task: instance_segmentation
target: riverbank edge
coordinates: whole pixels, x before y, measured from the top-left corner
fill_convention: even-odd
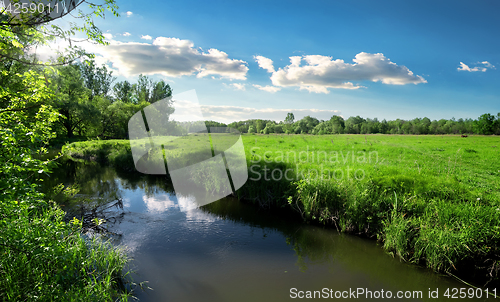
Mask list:
[[[0,301],[128,301],[131,296],[133,284],[128,267],[129,260],[123,248],[114,246],[108,241],[98,236],[82,233],[82,221],[74,218],[69,220],[61,206],[52,200],[52,195],[61,194],[70,197],[71,192],[63,192],[63,185],[52,188],[52,193],[42,193],[37,185],[28,183],[21,194],[13,195],[3,194],[0,204],[0,233],[2,240],[0,244]],[[34,155],[35,160],[57,159],[60,149],[54,148],[43,158]]]
[[[295,181],[250,181],[237,191],[238,198],[262,207],[277,208],[289,207],[299,213],[306,222],[331,226],[342,232],[374,238],[382,242],[387,252],[407,262],[430,268],[436,272],[449,274],[473,282],[478,285],[499,286],[499,279],[497,274],[500,269],[498,217],[498,210],[483,200],[476,199],[461,188],[456,189],[458,195],[450,195],[447,191],[435,192],[430,196],[416,196],[395,188],[394,184],[388,186],[369,178],[365,182],[336,184],[302,179]],[[135,172],[129,141],[115,141],[95,141],[75,143],[63,146],[62,153],[75,160],[95,160],[110,164],[126,172]],[[279,164],[272,168],[286,170],[286,165]]]
[[[81,235],[81,221],[74,219],[67,223],[64,218],[64,211],[55,202],[49,201],[43,194],[33,191],[26,196],[20,196],[14,200],[4,200],[0,204],[1,228],[2,240],[0,248],[0,269],[2,277],[0,281],[0,300],[7,301],[125,301],[131,296],[127,289],[128,277],[126,270],[128,259],[123,250],[113,246],[108,242],[98,238]]]

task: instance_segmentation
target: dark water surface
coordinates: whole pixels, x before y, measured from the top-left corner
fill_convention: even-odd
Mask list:
[[[109,167],[87,162],[66,162],[45,181],[46,185],[79,183],[81,188],[79,196],[95,202],[96,197],[111,201],[122,197],[124,208],[108,210],[107,228],[121,235],[113,237],[114,242],[125,247],[132,260],[133,277],[136,282],[146,281],[153,290],[137,291],[137,297],[142,301],[288,301],[301,291],[321,291],[324,300],[335,300],[335,294],[349,296],[341,300],[406,301],[439,301],[450,300],[443,295],[447,289],[469,288],[451,278],[438,275],[428,270],[408,265],[385,253],[379,244],[374,241],[347,235],[339,235],[335,229],[307,225],[288,214],[271,213],[233,199],[223,199],[202,208],[189,209],[189,199],[175,195],[166,179],[147,176],[122,174]],[[399,290],[410,297],[416,291],[422,291],[422,298],[395,298]],[[439,299],[429,299],[429,290],[434,291],[438,288]],[[349,292],[372,291],[372,298],[367,294],[354,295]],[[65,203],[65,209],[70,210],[80,206]],[[391,291],[393,298],[387,299],[387,291]]]

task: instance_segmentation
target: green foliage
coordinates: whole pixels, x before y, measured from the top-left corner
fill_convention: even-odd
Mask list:
[[[204,121],[205,126],[207,127],[210,133],[225,133],[228,131],[227,126],[226,124],[214,121]],[[187,130],[190,127],[186,127]],[[184,127],[184,124],[183,125]]]
[[[283,126],[283,132],[289,134],[304,134],[308,133],[317,135],[332,134],[412,134],[420,135],[425,134],[482,134],[486,135],[495,134],[500,135],[500,113],[496,117],[490,114],[483,114],[476,120],[468,119],[448,120],[442,119],[438,121],[432,121],[426,117],[406,121],[398,119],[391,121],[384,120],[380,121],[376,118],[372,119],[368,118],[365,119],[359,116],[351,117],[345,121],[341,116],[333,115],[329,121],[320,121],[312,117],[307,116],[300,120],[294,122],[294,116],[290,112],[285,119]]]
[[[128,295],[124,289],[122,270],[127,260],[122,252],[96,239],[84,239],[80,233],[81,224],[75,220],[71,223],[63,221],[64,212],[44,195],[38,192],[38,183],[42,174],[50,173],[54,162],[40,159],[46,152],[49,141],[55,136],[56,122],[62,118],[71,119],[68,123],[68,128],[73,131],[86,114],[88,98],[79,70],[72,65],[61,67],[61,78],[53,78],[54,68],[42,69],[43,63],[37,61],[36,57],[27,54],[28,50],[57,38],[68,42],[76,30],[84,32],[91,41],[103,44],[101,32],[92,21],[92,16],[103,16],[106,7],[116,14],[116,6],[113,0],[105,0],[103,5],[90,4],[92,13],[85,15],[79,12],[83,24],[79,25],[72,23],[64,30],[55,24],[47,24],[51,19],[46,17],[45,13],[23,14],[13,18],[9,12],[0,14],[0,146],[0,253],[0,301],[94,301],[127,300]],[[84,54],[83,50],[70,46],[66,53],[59,58],[59,62],[69,62]],[[75,191],[56,186],[52,192],[71,195]]]
[[[154,82],[147,77],[140,75],[138,83],[132,85],[126,81],[117,83],[114,87],[115,100],[109,94],[113,78],[105,66],[96,67],[93,60],[88,60],[82,63],[58,67],[52,75],[52,88],[56,93],[52,104],[58,111],[61,117],[58,121],[60,126],[57,131],[59,137],[65,136],[70,140],[76,133],[80,136],[91,138],[126,138],[128,134],[128,121],[136,113],[153,102],[170,97],[172,93],[170,86],[162,81]],[[173,106],[169,108],[173,111]]]
[[[10,76],[13,80],[10,86],[0,88],[0,98],[10,100],[5,107],[0,109],[1,150],[0,155],[0,182],[1,200],[14,200],[33,190],[31,185],[35,180],[33,175],[50,171],[48,163],[33,158],[31,154],[40,154],[45,152],[49,139],[54,136],[51,125],[59,116],[50,106],[41,104],[48,101],[52,94],[45,84],[44,76],[33,71],[29,71],[22,74],[17,74]],[[2,71],[3,75],[8,72]]]
[[[473,126],[476,133],[481,134],[489,135],[494,133],[496,129],[495,128],[495,117],[488,113],[480,116],[477,121],[474,121],[474,126]]]
[[[89,91],[89,100],[91,101],[97,96],[101,96],[105,97],[109,94],[111,87],[112,82],[116,79],[112,75],[112,71],[108,71],[107,67],[103,64],[101,67],[97,67],[94,60],[86,60],[85,62],[78,64],[82,76],[84,81],[84,85]]]
[[[158,82],[153,83],[151,92],[150,93],[150,98],[149,103],[153,103],[158,101],[172,96],[172,90],[169,84],[167,84],[162,80]]]
[[[89,127],[92,123],[96,121],[95,117],[100,113],[88,97],[93,94],[89,89],[84,86],[84,80],[79,66],[75,64],[70,65],[59,67],[53,77],[53,84],[52,89],[55,93],[52,106],[57,109],[62,118],[58,121],[65,131],[67,137],[70,138],[74,136],[74,131],[78,131],[82,136],[82,130]]]
[[[153,103],[172,96],[172,88],[162,80],[155,82],[147,76],[140,74],[137,83],[132,84],[125,80],[126,81],[119,82],[114,85],[113,89],[115,100],[124,102],[125,103],[132,103],[137,104],[146,102],[147,103]]]
[[[113,91],[116,100],[121,101],[125,103],[129,103],[132,102],[132,84],[126,80],[121,82],[116,83],[113,87]]]
[[[69,225],[63,221],[64,212],[57,206],[40,200],[41,196],[32,195],[16,201],[4,202],[0,203],[1,221],[0,234],[2,238],[0,246],[0,267],[2,271],[2,277],[0,281],[0,300],[5,301],[108,301],[118,299],[122,301],[127,301],[127,295],[120,291],[123,287],[122,272],[127,259],[122,252],[96,239],[85,239],[79,235],[81,224],[75,219]]]
[[[122,296],[121,289],[122,272],[126,259],[121,252],[95,240],[86,241],[79,234],[78,225],[70,225],[63,221],[64,212],[53,203],[44,201],[45,196],[37,191],[36,181],[41,174],[50,172],[51,162],[33,158],[32,155],[45,153],[49,139],[55,135],[51,128],[60,115],[51,107],[39,104],[48,101],[53,95],[46,85],[44,76],[31,71],[13,76],[14,86],[0,88],[2,97],[10,99],[8,105],[0,110],[1,137],[0,170],[0,236],[2,240],[0,247],[0,268],[2,272],[0,283],[0,300],[39,300],[107,301]]]

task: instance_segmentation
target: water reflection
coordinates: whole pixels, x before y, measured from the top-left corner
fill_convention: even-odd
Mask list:
[[[365,288],[370,290],[411,291],[422,291],[423,299],[403,299],[409,301],[447,300],[442,296],[438,299],[428,299],[428,290],[438,288],[442,294],[448,288],[467,287],[452,279],[440,276],[424,269],[407,265],[385,254],[380,246],[373,241],[339,234],[334,230],[304,224],[292,213],[276,213],[261,210],[233,199],[225,199],[197,208],[192,208],[190,197],[176,196],[167,178],[117,173],[114,169],[93,163],[74,163],[68,162],[46,182],[48,183],[64,182],[69,185],[75,181],[81,184],[81,195],[109,198],[123,197],[124,214],[120,220],[108,222],[110,230],[122,234],[115,242],[125,246],[133,260],[132,267],[137,273],[133,276],[137,282],[147,280],[154,291],[136,293],[140,301],[290,301],[290,288],[301,290],[321,290],[325,288],[344,291],[354,288]]]

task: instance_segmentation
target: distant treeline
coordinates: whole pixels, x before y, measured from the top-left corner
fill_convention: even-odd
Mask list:
[[[431,120],[427,117],[410,120],[406,120],[398,119],[389,121],[385,120],[380,121],[376,118],[372,119],[358,116],[354,117],[350,117],[345,121],[343,117],[335,115],[328,120],[319,120],[311,116],[307,116],[299,120],[295,121],[293,113],[289,113],[284,121],[280,122],[269,120],[256,119],[234,122],[226,126],[237,129],[243,133],[259,133],[264,134],[279,133],[292,134],[312,134],[316,135],[329,134],[415,134],[419,135],[424,134],[480,134],[489,135],[493,134],[500,135],[500,112],[495,116],[488,113],[482,115],[477,119],[449,119]],[[219,128],[223,125],[219,123]]]
[[[137,112],[151,104],[172,96],[172,88],[162,80],[156,82],[146,76],[140,75],[136,84],[125,81],[114,83],[115,79],[105,65],[98,67],[92,59],[87,61],[56,68],[45,75],[46,81],[53,93],[50,104],[60,114],[54,128],[58,137],[66,137],[70,138],[76,134],[88,138],[128,138],[128,121]],[[336,115],[325,121],[309,116],[296,121],[293,113],[288,113],[284,121],[278,122],[272,120],[254,119],[225,124],[213,121],[205,121],[207,127],[230,127],[238,130],[242,133],[313,134],[317,135],[328,134],[469,134],[500,134],[500,112],[495,116],[488,113],[482,115],[475,120],[471,119],[431,120],[427,117],[410,120],[395,119],[391,121],[357,117],[344,118]],[[200,122],[181,122],[172,128],[171,135],[183,135],[200,129]],[[170,101],[167,105],[170,114],[174,112],[175,102]],[[212,132],[224,132],[224,129],[212,129]]]

